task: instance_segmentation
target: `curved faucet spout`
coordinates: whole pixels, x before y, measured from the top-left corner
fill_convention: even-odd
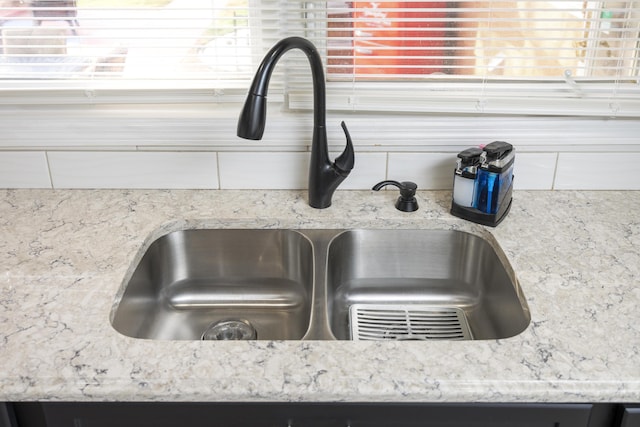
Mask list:
[[[302,50],[308,58],[312,73],[314,98],[314,123],[311,150],[311,158],[309,174],[309,205],[315,208],[325,208],[330,206],[333,192],[348,175],[354,165],[355,159],[352,141],[343,121],[342,126],[347,138],[346,149],[333,163],[329,157],[326,130],[326,95],[324,74],[322,60],[315,47],[310,41],[299,37],[290,37],[277,42],[265,56],[257,71],[252,83],[239,119],[237,129],[237,135],[243,138],[258,140],[262,138],[264,131],[266,119],[266,103],[269,81],[277,63],[284,53],[295,48]]]

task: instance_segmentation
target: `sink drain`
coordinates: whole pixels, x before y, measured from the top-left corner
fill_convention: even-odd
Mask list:
[[[223,321],[215,322],[208,327],[202,335],[201,340],[253,340],[257,339],[257,333],[254,327],[247,320],[225,320]]]
[[[350,313],[351,336],[352,340],[469,340],[473,338],[463,311],[454,307],[440,307],[420,305],[392,305],[355,304],[350,307]]]

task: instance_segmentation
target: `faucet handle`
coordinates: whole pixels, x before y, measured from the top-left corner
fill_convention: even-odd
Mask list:
[[[342,120],[341,125],[346,137],[346,146],[342,154],[336,158],[334,164],[340,174],[346,176],[353,169],[355,162],[355,155],[352,140],[346,125]]]
[[[378,191],[389,184],[398,187],[400,190],[400,196],[397,200],[395,206],[398,210],[406,212],[412,212],[418,210],[418,203],[415,197],[415,195],[417,188],[417,184],[409,181],[399,182],[391,180],[385,180],[375,185],[372,190]]]

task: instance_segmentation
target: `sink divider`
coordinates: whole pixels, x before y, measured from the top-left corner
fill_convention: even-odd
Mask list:
[[[338,339],[331,333],[331,328],[329,322],[328,310],[329,298],[327,291],[326,280],[328,258],[328,250],[330,242],[345,229],[304,229],[298,231],[310,240],[312,244],[314,262],[312,306],[311,318],[307,332],[302,339],[305,340],[334,340]]]

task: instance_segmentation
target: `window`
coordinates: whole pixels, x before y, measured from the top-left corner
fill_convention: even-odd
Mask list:
[[[428,111],[476,113],[481,112],[529,114],[626,115],[637,116],[639,112],[638,68],[640,1],[460,1],[438,2],[407,1],[403,2],[327,2],[327,64],[329,79],[337,83],[333,87],[334,104],[346,109],[365,110],[394,109],[419,112]]]
[[[91,79],[132,80],[247,79],[252,66],[247,52],[250,48],[246,0],[43,0],[0,0],[0,21],[2,32],[2,61],[1,76],[6,79],[34,79],[67,80]]]
[[[238,101],[263,55],[278,39],[292,34],[310,38],[325,57],[329,108],[336,110],[418,112],[638,116],[640,109],[638,58],[640,39],[640,1],[413,1],[397,2],[237,0],[0,0],[0,28],[2,32],[2,51],[0,57],[0,88],[7,94],[25,91],[111,89],[119,102],[126,98],[125,90],[155,89],[153,102],[191,90],[201,94],[197,99],[206,101],[213,91],[215,97]],[[289,109],[309,108],[311,96],[305,56],[292,53],[279,69],[287,77],[273,80],[274,92],[282,85]],[[17,96],[6,96],[4,102],[16,102]]]
[[[344,79],[372,77],[402,79],[410,77],[440,74],[460,76],[518,79],[554,79],[565,76],[612,79],[637,78],[638,70],[634,63],[637,56],[638,28],[632,2],[540,1],[512,2],[482,1],[420,2],[334,2],[328,12],[330,32],[329,41],[329,72]]]

